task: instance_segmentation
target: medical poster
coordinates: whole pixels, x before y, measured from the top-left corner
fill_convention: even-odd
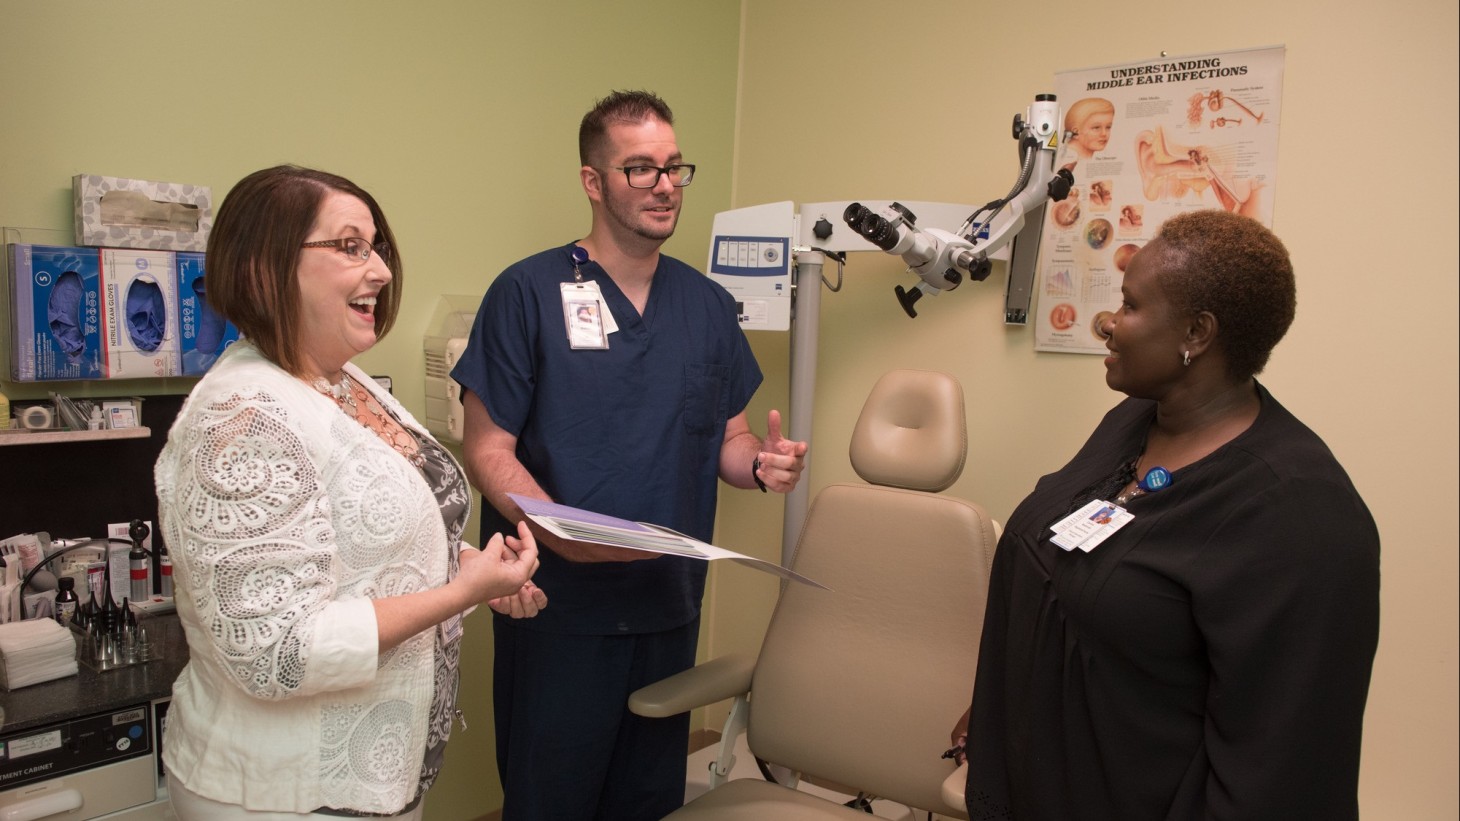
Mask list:
[[[1055,88],[1067,137],[1055,162],[1072,170],[1076,183],[1068,199],[1048,205],[1039,255],[1035,311],[1035,349],[1041,351],[1105,354],[1104,340],[1096,330],[1105,313],[1118,309],[1124,269],[1139,248],[1155,236],[1164,220],[1187,210],[1221,208],[1250,216],[1271,227],[1276,185],[1284,48],[1276,47],[1144,61],[1057,73]]]

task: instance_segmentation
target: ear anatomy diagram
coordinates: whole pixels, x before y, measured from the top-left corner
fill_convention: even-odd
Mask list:
[[[1219,89],[1214,89],[1209,92],[1193,94],[1189,99],[1187,115],[1189,124],[1196,128],[1200,126],[1205,110],[1219,112],[1228,105],[1234,106],[1247,114],[1254,124],[1261,124],[1265,114],[1255,112],[1233,97],[1227,96]],[[1213,119],[1210,124],[1213,128],[1242,123],[1242,119],[1220,116]]]
[[[1261,181],[1241,178],[1234,175],[1231,170],[1235,163],[1230,155],[1237,149],[1178,145],[1167,141],[1163,127],[1141,132],[1136,139],[1136,154],[1144,195],[1148,201],[1178,201],[1191,196],[1199,198],[1211,189],[1223,209],[1248,216],[1257,217],[1260,211],[1259,190],[1264,186]]]

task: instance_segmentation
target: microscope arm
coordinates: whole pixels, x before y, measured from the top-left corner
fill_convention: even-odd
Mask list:
[[[1020,141],[1022,158],[1020,176],[1006,197],[992,202],[971,216],[957,233],[934,228],[918,229],[915,214],[897,203],[875,212],[858,203],[851,203],[842,216],[849,226],[864,238],[886,252],[898,255],[921,280],[912,292],[899,286],[895,289],[900,303],[910,316],[917,316],[912,306],[921,296],[955,288],[967,277],[978,282],[988,277],[991,269],[990,256],[1014,240],[1025,226],[1026,215],[1050,200],[1064,200],[1075,181],[1070,170],[1053,168],[1058,141],[1056,126],[1060,112],[1053,96],[1041,94],[1028,112],[1028,122],[1017,115],[1014,120],[1014,137]],[[1009,217],[994,227],[994,218],[1007,208]],[[985,210],[990,212],[986,219],[975,221]]]

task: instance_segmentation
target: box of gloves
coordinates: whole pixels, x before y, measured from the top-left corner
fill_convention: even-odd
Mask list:
[[[107,378],[102,327],[102,287],[99,249],[20,244],[9,245],[9,275],[7,279],[11,323],[12,381],[39,381]]]
[[[104,355],[108,379],[174,377],[181,373],[178,330],[179,320],[175,253],[164,251],[102,248],[101,253],[102,311]]]
[[[145,378],[203,374],[226,346],[238,338],[238,331],[206,306],[203,254],[166,251],[11,244],[9,248],[10,275],[7,279],[11,318],[11,378],[15,381]]]
[[[237,328],[226,321],[208,305],[205,283],[205,254],[179,251],[176,256],[180,318],[179,329],[182,375],[187,376],[200,375],[207,371],[223,350],[241,337]]]

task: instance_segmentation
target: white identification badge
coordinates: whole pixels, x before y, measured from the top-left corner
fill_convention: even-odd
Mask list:
[[[605,349],[609,348],[607,335],[617,328],[608,328],[612,320],[596,284],[591,282],[566,282],[560,284],[567,337],[572,349]]]
[[[1132,520],[1134,515],[1112,502],[1095,499],[1049,528],[1055,534],[1051,538],[1052,542],[1066,551],[1078,549],[1088,553]]]

